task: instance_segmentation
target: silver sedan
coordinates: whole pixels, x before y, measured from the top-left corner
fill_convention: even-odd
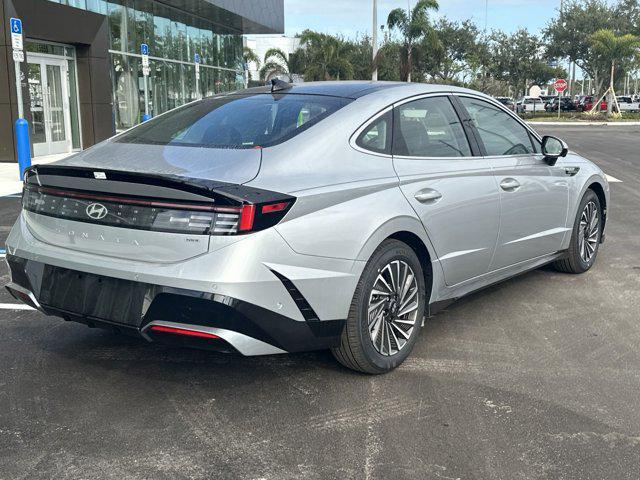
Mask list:
[[[459,297],[550,262],[560,271],[577,274],[592,268],[604,237],[610,191],[605,175],[595,164],[570,151],[561,139],[540,136],[500,103],[478,92],[447,86],[399,83],[329,82],[291,85],[275,80],[271,86],[207,98],[176,109],[54,165],[32,167],[26,174],[22,213],[6,241],[13,295],[49,315],[142,336],[147,340],[235,351],[247,356],[329,348],[343,365],[366,373],[388,372],[408,358],[425,319]]]

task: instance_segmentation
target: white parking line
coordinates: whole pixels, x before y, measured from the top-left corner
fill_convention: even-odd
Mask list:
[[[35,310],[35,309],[25,304],[18,304],[0,303],[0,309],[9,310]]]
[[[622,180],[620,180],[614,177],[607,174],[605,174],[607,181],[611,183],[623,183]]]

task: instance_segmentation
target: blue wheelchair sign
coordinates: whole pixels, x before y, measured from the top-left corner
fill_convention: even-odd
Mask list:
[[[199,54],[197,52],[194,56],[194,62],[196,63],[200,63],[201,58]]]
[[[143,43],[140,47],[141,49],[141,54],[144,55],[148,55],[149,53],[149,49],[148,44]]]
[[[11,33],[14,34],[18,35],[22,35],[22,22],[20,19],[16,18],[10,18],[10,25]]]

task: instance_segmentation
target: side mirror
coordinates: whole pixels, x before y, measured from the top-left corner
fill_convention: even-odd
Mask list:
[[[542,152],[544,156],[547,163],[552,166],[557,162],[558,158],[565,157],[568,153],[568,145],[562,140],[556,137],[550,136],[544,136],[542,140]]]

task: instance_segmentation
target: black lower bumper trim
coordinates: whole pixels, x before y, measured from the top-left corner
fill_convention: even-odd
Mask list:
[[[165,321],[218,328],[234,331],[265,342],[285,351],[292,352],[326,349],[338,346],[345,320],[312,321],[298,321],[253,304],[228,296],[119,279],[47,265],[7,254],[13,282],[32,292],[47,314],[97,327],[108,328],[131,334],[138,335],[147,324],[153,321]],[[125,296],[127,308],[122,310],[122,302],[117,306],[121,295]]]

